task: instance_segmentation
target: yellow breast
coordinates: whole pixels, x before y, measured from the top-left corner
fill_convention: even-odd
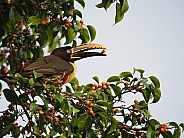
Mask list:
[[[70,74],[69,75],[69,76],[66,82],[69,82],[75,77],[77,69],[75,64],[70,62],[70,63],[73,67],[74,69],[72,73]]]

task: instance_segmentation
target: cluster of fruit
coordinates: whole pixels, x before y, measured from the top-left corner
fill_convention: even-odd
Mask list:
[[[165,124],[161,125],[160,130],[163,132],[168,132],[168,124],[167,123],[163,123]]]
[[[99,91],[103,89],[107,89],[110,88],[110,83],[108,82],[103,82],[100,84],[95,83],[92,87],[91,90],[93,93],[95,90],[99,90]]]

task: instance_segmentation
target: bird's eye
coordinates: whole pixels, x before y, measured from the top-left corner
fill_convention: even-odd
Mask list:
[[[72,53],[72,51],[73,50],[69,49],[68,48],[67,53]]]

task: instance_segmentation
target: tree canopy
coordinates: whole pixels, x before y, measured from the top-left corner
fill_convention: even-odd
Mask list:
[[[68,44],[74,47],[83,44],[90,43],[96,38],[96,31],[93,26],[85,23],[82,16],[82,12],[75,7],[76,3],[85,8],[85,0],[4,0],[0,2],[0,60],[1,64],[0,71],[0,80],[1,78],[0,88],[5,99],[10,103],[6,110],[0,112],[0,137],[8,135],[15,137],[56,137],[60,138],[69,137],[86,137],[91,138],[100,137],[111,138],[122,137],[131,138],[140,137],[155,138],[161,135],[165,138],[179,138],[184,128],[184,123],[179,124],[172,122],[161,123],[152,117],[148,106],[153,103],[157,103],[161,98],[160,81],[154,76],[144,76],[144,69],[133,68],[133,72],[127,71],[123,71],[114,76],[110,76],[106,81],[102,81],[96,76],[93,77],[95,83],[89,83],[85,85],[80,85],[79,80],[75,77],[70,83],[70,85],[61,85],[58,77],[54,81],[57,83],[44,83],[39,79],[44,75],[34,71],[32,76],[24,76],[19,72],[29,59],[35,59],[44,56],[43,48],[48,47],[48,51],[50,52],[57,47],[63,46]],[[119,23],[123,18],[129,8],[127,0],[103,0],[95,7],[107,10],[110,6],[114,6],[115,11],[114,24]],[[142,95],[142,101],[132,100],[132,104],[128,105],[123,97],[126,94]],[[6,83],[7,87],[2,86],[2,80]]]

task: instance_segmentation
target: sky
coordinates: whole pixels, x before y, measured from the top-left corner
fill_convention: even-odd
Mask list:
[[[101,81],[106,81],[108,77],[119,74],[124,71],[133,71],[133,67],[144,69],[146,78],[152,75],[157,77],[160,80],[161,84],[162,97],[158,103],[150,105],[151,115],[162,123],[166,122],[175,121],[178,123],[184,122],[184,110],[183,106],[184,88],[184,53],[184,7],[183,9],[184,1],[182,0],[151,0],[129,0],[129,9],[124,18],[120,23],[114,25],[115,5],[112,5],[107,12],[103,9],[96,8],[95,5],[101,2],[100,0],[86,0],[86,7],[82,10],[83,14],[84,23],[92,25],[96,28],[97,32],[96,39],[92,42],[101,44],[107,47],[107,57],[96,57],[78,61],[76,64],[78,69],[76,77],[79,79],[81,84],[86,84],[90,82],[95,83],[91,77],[98,75]],[[139,99],[141,95],[130,95],[126,100]],[[1,101],[0,106],[2,106]]]
[[[149,108],[153,117],[157,119],[162,123],[167,122],[174,121],[179,123],[184,122],[184,107],[183,109],[184,85],[184,53],[184,7],[183,9],[184,1],[182,0],[161,0],[163,1],[156,0],[152,1],[148,0],[129,0],[129,9],[121,23],[114,25],[115,5],[112,5],[107,12],[103,9],[99,9],[94,6],[100,2],[100,0],[93,0],[91,1],[86,1],[86,6],[82,13],[84,13],[83,17],[85,24],[91,24],[96,28],[97,32],[96,39],[92,42],[101,44],[107,47],[107,57],[97,57],[79,61],[76,63],[78,68],[77,77],[83,85],[89,82],[93,82],[92,77],[98,75],[101,81],[106,81],[108,77],[119,74],[124,71],[133,71],[133,67],[140,68],[145,70],[145,77],[148,77],[152,75],[156,76],[160,80],[161,86],[162,96],[159,102],[155,104],[151,104]],[[132,95],[127,98],[135,99],[139,99],[141,95]]]

